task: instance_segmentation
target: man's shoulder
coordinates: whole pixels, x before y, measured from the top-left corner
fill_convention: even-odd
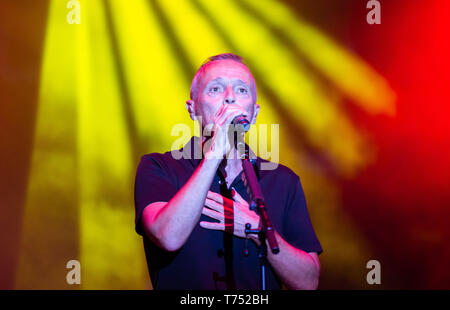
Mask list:
[[[161,153],[155,152],[146,154],[141,156],[141,161],[157,161],[155,162],[165,161],[169,160],[171,156],[171,152],[169,151],[170,152]]]
[[[176,158],[173,154],[174,151],[168,151],[164,153],[155,152],[149,153],[141,156],[140,164],[145,166],[150,165],[154,165],[158,166],[163,169],[168,169],[174,166],[178,167],[180,165],[186,167],[188,164],[188,160],[183,158]]]

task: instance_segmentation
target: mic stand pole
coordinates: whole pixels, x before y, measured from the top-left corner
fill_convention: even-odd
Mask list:
[[[260,227],[257,229],[251,229],[251,225],[247,222],[245,231],[246,235],[251,234],[258,234],[259,238],[261,244],[258,251],[258,256],[260,264],[262,290],[266,290],[266,278],[267,256],[267,251],[266,238],[273,254],[279,253],[279,249],[272,224],[269,219],[261,189],[252,164],[249,158],[249,151],[244,142],[239,142],[237,146],[242,150],[242,146],[244,149],[244,157],[241,152],[238,151],[242,160],[242,165],[244,173],[242,174],[242,178],[247,188],[247,191],[250,197],[250,209],[256,212],[260,217]]]

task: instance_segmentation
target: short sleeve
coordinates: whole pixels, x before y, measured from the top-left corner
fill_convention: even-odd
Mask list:
[[[319,255],[322,251],[322,248],[313,228],[307,208],[304,194],[299,177],[297,175],[292,190],[286,206],[284,221],[284,226],[283,230],[286,241],[293,246],[306,252],[317,252]]]
[[[143,235],[143,232],[140,223],[143,211],[150,203],[161,201],[169,201],[176,194],[177,189],[173,182],[171,181],[170,176],[161,158],[158,158],[157,154],[149,154],[142,157],[137,169],[135,184],[135,191],[134,195],[135,201],[135,229],[138,234]]]

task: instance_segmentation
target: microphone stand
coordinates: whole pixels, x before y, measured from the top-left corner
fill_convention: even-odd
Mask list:
[[[267,251],[266,238],[273,254],[279,253],[278,241],[276,240],[273,226],[268,216],[267,210],[259,183],[255,173],[253,165],[249,157],[249,152],[244,142],[237,142],[238,151],[239,155],[242,160],[243,173],[242,178],[247,189],[247,192],[250,197],[250,202],[249,206],[250,210],[255,211],[260,217],[260,225],[258,229],[251,229],[251,223],[246,223],[245,235],[252,234],[257,234],[261,244],[258,250],[258,257],[260,265],[262,290],[266,290],[266,279],[267,257]],[[248,251],[247,248],[243,255],[248,255]],[[244,154],[242,154],[242,146],[244,149]],[[239,131],[237,136],[240,136]]]

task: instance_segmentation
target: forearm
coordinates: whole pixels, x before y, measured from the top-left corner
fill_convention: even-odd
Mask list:
[[[273,254],[268,248],[268,260],[283,283],[290,289],[317,289],[318,285],[320,270],[320,266],[311,255],[288,244],[277,232],[275,232],[276,238],[278,242],[280,250],[279,254]]]
[[[188,181],[163,208],[159,210],[151,224],[151,229],[158,238],[161,245],[168,250],[174,251],[180,248],[187,240],[193,229],[198,222],[202,211],[208,190],[209,190],[220,161],[216,160],[209,160],[203,159]]]

